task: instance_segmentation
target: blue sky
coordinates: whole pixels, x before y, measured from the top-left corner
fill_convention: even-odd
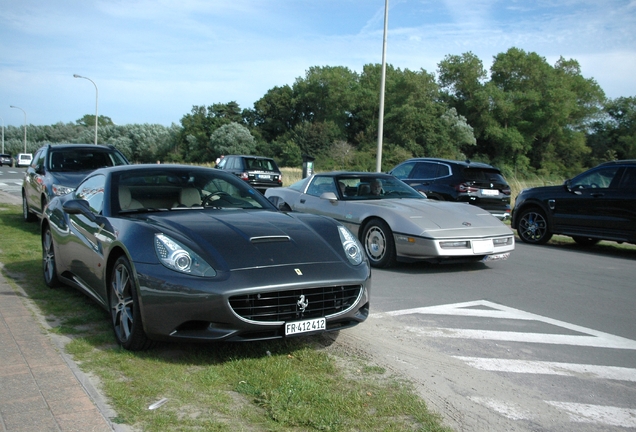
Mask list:
[[[168,125],[176,123],[195,106],[236,101],[243,108],[249,108],[273,86],[291,85],[312,66],[344,66],[359,72],[365,64],[381,62],[385,0],[0,0],[0,113],[5,125],[22,126],[25,114],[8,106],[12,104],[25,110],[28,124],[43,125],[72,122],[95,111],[95,87],[88,80],[72,78],[75,73],[92,79],[99,89],[99,114],[109,116],[116,124],[153,123]],[[388,28],[387,62],[397,68],[435,72],[443,57],[473,51],[489,69],[494,56],[515,47],[541,55],[553,66],[560,56],[580,62],[583,77],[595,79],[609,98],[636,96],[636,0],[390,0]]]

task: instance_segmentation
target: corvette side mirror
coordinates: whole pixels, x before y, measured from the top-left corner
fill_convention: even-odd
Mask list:
[[[320,197],[322,199],[328,200],[333,203],[339,200],[334,192],[325,192],[321,194]]]

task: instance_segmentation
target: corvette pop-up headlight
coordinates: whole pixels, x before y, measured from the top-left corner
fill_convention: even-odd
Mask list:
[[[197,276],[202,276],[211,277],[216,275],[216,271],[203,260],[198,255],[188,248],[175,241],[163,234],[155,234],[155,250],[160,261],[163,265],[172,270]]]
[[[342,226],[338,226],[339,233],[343,248],[348,259],[353,265],[357,265],[361,264],[363,260],[363,256],[362,247],[359,242],[348,229]]]

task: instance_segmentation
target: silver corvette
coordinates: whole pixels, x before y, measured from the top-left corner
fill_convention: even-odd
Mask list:
[[[449,262],[464,261],[490,261],[507,259],[515,245],[513,231],[486,210],[468,204],[430,200],[393,176],[379,173],[333,172],[316,174],[286,187],[268,189],[264,195],[281,210],[311,213],[329,216],[343,223],[360,239],[373,266],[383,268],[392,266],[398,261],[410,262],[415,261]]]

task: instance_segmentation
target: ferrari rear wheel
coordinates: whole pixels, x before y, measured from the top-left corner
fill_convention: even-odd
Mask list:
[[[392,231],[384,221],[379,219],[372,219],[365,227],[363,233],[363,244],[371,265],[380,268],[387,268],[393,266],[396,261],[396,257],[395,244]]]
[[[47,227],[44,232],[42,239],[43,265],[43,274],[46,285],[50,288],[54,288],[59,286],[60,282],[57,275],[57,271],[55,253],[51,232],[49,227]]]
[[[137,351],[147,349],[151,347],[153,343],[146,335],[143,329],[143,325],[139,305],[138,293],[130,263],[126,257],[122,256],[115,262],[110,279],[110,291],[109,300],[113,327],[116,339],[121,346],[126,349],[132,351]]]

